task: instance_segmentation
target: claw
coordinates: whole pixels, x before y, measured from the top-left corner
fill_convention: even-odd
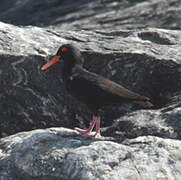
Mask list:
[[[84,136],[88,137],[97,138],[101,136],[100,133],[100,117],[94,116],[93,115],[93,119],[88,129],[86,130],[78,128],[75,128],[76,132],[77,131]],[[93,129],[96,124],[96,133],[93,135],[91,134]]]

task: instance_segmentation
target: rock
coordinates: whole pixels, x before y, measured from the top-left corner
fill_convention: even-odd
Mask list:
[[[94,140],[81,137],[71,130],[63,128],[52,128],[44,130],[37,130],[19,133],[15,135],[0,139],[0,179],[7,180],[11,179],[16,180],[22,179],[25,180],[35,179],[52,180],[57,180],[61,179],[66,180],[75,179],[84,180],[85,178],[88,180],[101,179],[106,180],[145,179],[154,180],[155,178],[160,179],[179,179],[181,175],[180,169],[181,165],[181,142],[177,140],[165,139],[152,136],[143,136],[135,139],[127,140],[122,144],[109,141],[103,138]]]
[[[147,27],[154,27],[172,29],[181,29],[180,20],[181,22],[181,4],[179,0],[153,0],[149,1],[145,0],[126,0],[122,1],[104,0],[98,0],[94,1],[90,0],[68,0],[64,1],[56,0],[48,1],[50,0],[41,0],[37,1],[31,0],[15,0],[11,3],[5,0],[1,0],[0,15],[0,21],[17,25],[27,25],[44,26],[51,26],[51,28],[66,30],[88,29],[89,30],[101,29],[112,30],[119,30],[123,28],[132,29]]]
[[[175,103],[174,107],[171,106],[167,106],[169,107],[158,110],[142,110],[127,114],[121,117],[114,121],[113,125],[106,128],[103,128],[102,131],[104,136],[110,136],[114,137],[120,142],[126,138],[133,138],[144,135],[151,135],[161,137],[165,137],[175,139],[181,139],[181,131],[180,133],[181,125],[180,120],[181,110],[180,105],[176,104]]]
[[[1,122],[0,131],[0,180],[30,180],[34,179],[49,180],[92,179],[118,180],[133,179],[153,180],[158,179],[181,180],[181,156],[181,122],[181,59],[181,32],[177,30],[160,29],[155,27],[174,29],[180,29],[180,11],[181,3],[177,0],[158,0],[146,1],[142,0],[136,1],[132,0],[116,1],[105,0],[89,1],[85,0],[73,1],[46,0],[42,1],[24,0],[15,0],[11,2],[2,0],[0,10],[0,33],[0,118]],[[80,49],[85,59],[85,68],[110,79],[136,92],[149,97],[155,106],[153,109],[143,109],[133,104],[126,104],[117,108],[107,107],[101,112],[102,139],[89,139],[81,136],[69,129],[77,126],[85,128],[90,123],[91,113],[86,106],[71,97],[65,90],[61,75],[61,62],[43,72],[39,69],[48,59],[45,55],[51,56],[55,54],[59,46],[67,42],[76,44]],[[48,128],[59,126],[65,128]],[[34,25],[32,26],[16,26],[18,25]]]
[[[179,108],[180,102],[178,98],[180,93],[181,85],[180,59],[181,53],[180,47],[181,41],[181,35],[180,31],[163,30],[159,29],[151,28],[135,31],[125,30],[105,32],[106,31],[58,31],[33,27],[21,27],[0,23],[0,36],[3,43],[0,44],[0,67],[1,79],[0,84],[1,88],[0,95],[1,123],[0,131],[1,137],[22,131],[55,126],[62,126],[72,128],[76,126],[86,127],[90,121],[91,115],[87,107],[73,99],[66,91],[62,82],[61,71],[61,63],[49,69],[45,72],[41,72],[40,68],[45,62],[44,54],[40,48],[47,52],[50,56],[54,54],[60,45],[67,42],[76,43],[80,48],[85,58],[85,67],[89,70],[102,75],[132,90],[149,97],[157,110],[141,111],[131,112],[141,108],[133,105],[125,105],[118,108],[107,107],[102,114],[102,127],[109,126],[104,135],[118,137],[113,133],[113,129],[120,134],[120,127],[125,136],[122,137],[137,137],[139,134],[144,135],[157,135],[180,139],[179,125],[180,117],[180,112]],[[116,129],[112,128],[113,120],[121,118],[120,123],[124,122],[128,119],[124,125],[117,126],[120,121],[116,122]],[[130,125],[129,132],[123,130],[127,123],[131,123]],[[148,119],[153,122],[153,128],[150,128]],[[130,131],[134,126],[136,131]]]

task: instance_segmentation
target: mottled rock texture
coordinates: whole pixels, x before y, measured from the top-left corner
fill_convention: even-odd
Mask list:
[[[116,131],[112,126],[104,134],[111,137],[113,134],[112,127],[115,133],[120,130],[130,137],[132,126],[135,127],[136,132],[131,136],[144,135],[159,135],[174,138],[180,138],[180,108],[181,70],[180,62],[181,52],[181,35],[180,31],[176,31],[157,29],[152,28],[134,31],[127,30],[106,32],[102,31],[56,31],[34,27],[21,27],[0,23],[0,36],[2,40],[0,46],[0,60],[1,84],[0,95],[1,121],[0,131],[2,136],[15,133],[24,130],[28,130],[56,126],[62,126],[72,128],[76,126],[80,126],[84,127],[88,125],[91,117],[91,114],[86,106],[73,99],[66,91],[62,82],[61,71],[61,62],[45,72],[41,72],[40,68],[46,61],[44,56],[39,47],[40,47],[50,55],[55,54],[59,46],[67,42],[76,43],[80,48],[85,58],[85,67],[89,70],[102,75],[132,90],[149,97],[155,106],[155,110],[135,111],[141,107],[133,105],[127,105],[116,108],[106,108],[102,113],[102,127],[110,126],[114,120],[120,118],[116,123]],[[150,121],[155,125],[150,129]],[[144,127],[141,132],[139,124]],[[125,114],[132,111],[134,110],[133,114]],[[124,128],[129,125],[130,129]],[[117,126],[118,121],[121,125]]]
[[[181,2],[177,0],[141,0],[137,1],[131,0],[116,1],[106,0],[96,0],[92,1],[82,0],[73,1],[45,0],[34,1],[30,0],[21,0],[7,1],[1,0],[0,5],[0,42],[0,137],[5,137],[0,139],[0,180],[56,180],[65,179],[70,180],[85,179],[136,180],[181,180],[181,141],[181,43],[180,21],[181,17]],[[39,69],[47,60],[44,51],[48,53],[50,57],[55,54],[59,46],[67,42],[76,44],[80,49],[85,59],[85,68],[110,79],[136,92],[149,97],[154,105],[154,109],[143,109],[133,104],[126,104],[118,108],[108,107],[101,112],[102,119],[101,124],[103,137],[97,140],[83,138],[74,131],[66,128],[72,128],[76,126],[86,128],[90,122],[91,114],[87,107],[71,97],[65,90],[61,75],[62,63],[58,63],[44,72]],[[40,130],[28,131],[41,128],[46,130]],[[7,137],[6,136],[17,133],[19,134]],[[49,128],[51,127],[65,127],[63,128]],[[32,25],[30,26],[17,26],[19,25]]]
[[[11,179],[14,180],[30,180],[34,179],[43,180],[91,180],[99,179],[104,180],[142,180],[169,179],[169,180],[181,178],[181,160],[181,142],[177,140],[165,139],[152,136],[141,136],[135,139],[127,140],[120,144],[105,139],[93,140],[81,137],[71,130],[63,128],[52,128],[45,130],[36,130],[28,132],[23,132],[6,138],[2,138],[0,142],[0,179],[7,180]]]
[[[51,26],[56,29],[59,28],[68,30],[72,29],[85,29],[92,30],[99,29],[116,30],[120,30],[120,28],[126,28],[131,29],[147,27],[153,27],[175,29],[181,29],[181,4],[180,0],[120,0],[116,1],[112,0],[56,0],[37,0],[39,1],[31,0],[12,0],[14,1],[1,0],[0,13],[0,21],[1,21],[17,25],[26,25],[47,26]]]

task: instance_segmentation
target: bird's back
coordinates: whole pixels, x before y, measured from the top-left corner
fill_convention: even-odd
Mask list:
[[[127,89],[118,84],[103,77],[94,73],[92,73],[78,66],[74,68],[72,76],[69,79],[66,83],[67,90],[75,97],[79,100],[92,107],[93,106],[99,108],[103,106],[112,105],[119,105],[122,103],[133,101],[148,101],[149,99],[148,97],[142,96]]]

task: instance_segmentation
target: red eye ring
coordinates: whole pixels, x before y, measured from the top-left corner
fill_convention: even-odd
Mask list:
[[[62,53],[63,52],[66,52],[68,50],[66,49],[68,48],[65,47],[61,48]]]

